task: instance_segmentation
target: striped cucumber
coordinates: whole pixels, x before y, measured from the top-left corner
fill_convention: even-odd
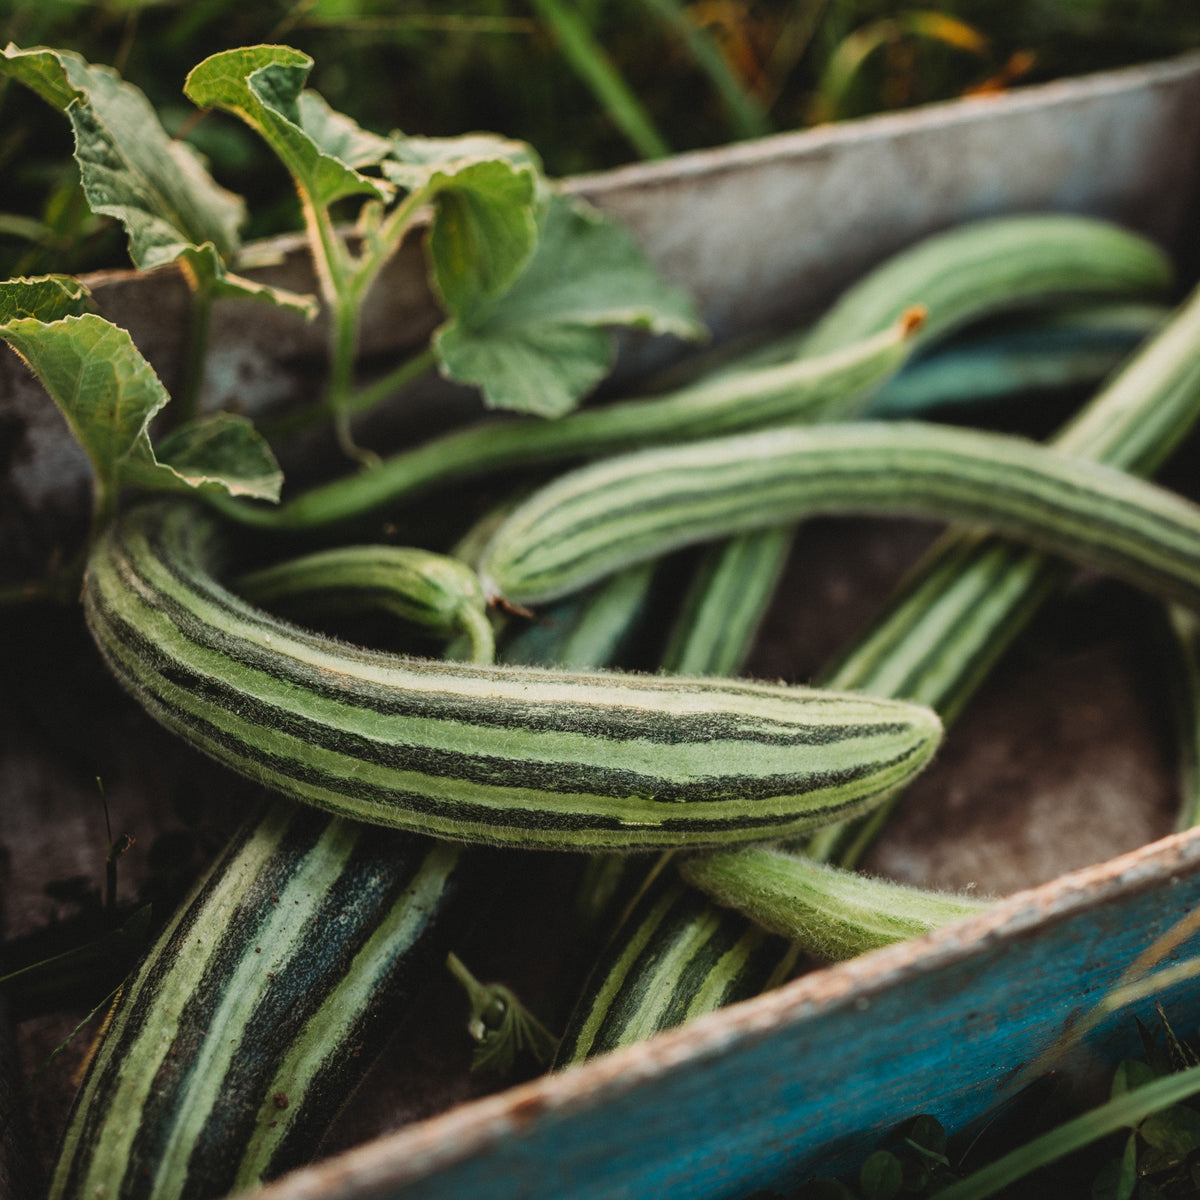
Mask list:
[[[242,574],[232,585],[238,593],[254,604],[301,613],[328,611],[347,612],[379,610],[448,638],[465,632],[470,642],[472,661],[490,663],[494,653],[494,641],[485,598],[476,574],[462,561],[422,549],[382,545],[333,547]]]
[[[713,844],[785,836],[864,809],[907,781],[931,757],[941,726],[927,709],[779,685],[481,666],[406,658],[348,646],[289,625],[242,601],[217,581],[227,532],[212,514],[185,501],[164,501],[136,507],[116,521],[89,557],[84,610],[94,638],[117,677],[157,719],[226,765],[291,796],[342,815],[444,837],[529,847],[592,849]]]
[[[844,410],[897,370],[908,356],[922,310],[903,305],[894,322],[859,342],[822,355],[704,380],[667,395],[587,408],[555,420],[527,419],[482,422],[442,436],[388,460],[374,468],[316,487],[278,508],[214,500],[233,519],[267,528],[306,530],[349,520],[439,486],[467,478],[511,468],[595,457],[640,446],[695,439],[764,426],[805,420],[831,409]]]
[[[806,354],[824,354],[890,326],[907,305],[917,300],[928,310],[918,341],[926,344],[979,317],[1053,300],[1160,297],[1171,284],[1173,268],[1163,251],[1143,238],[1105,221],[1067,214],[1034,214],[977,221],[934,235],[893,256],[845,292],[812,329],[802,344]]]
[[[782,573],[794,538],[791,527],[772,526],[711,546],[704,555],[676,619],[663,655],[662,670],[676,673],[727,676],[738,674],[749,652]]]
[[[644,889],[623,925],[596,962],[582,1003],[576,1010],[560,1043],[555,1065],[559,1068],[683,1023],[703,1013],[756,995],[785,981],[795,964],[796,952],[787,942],[749,923],[739,914],[712,904],[701,894],[681,882],[672,869],[665,869]]]
[[[1192,607],[1200,606],[1200,508],[1174,494],[1106,466],[1060,454],[1019,438],[912,422],[862,423],[776,430],[618,457],[568,474],[534,494],[508,517],[486,550],[479,569],[486,591],[514,603],[530,604],[560,596],[624,566],[688,544],[823,513],[858,512],[940,517],[978,524],[1119,577]]]
[[[486,879],[478,854],[452,844],[374,829],[280,800],[246,823],[173,919],[122,993],[76,1100],[65,1134],[50,1194],[53,1200],[213,1198],[275,1176],[312,1158],[324,1133],[394,1028],[408,998],[455,938],[474,890]]]

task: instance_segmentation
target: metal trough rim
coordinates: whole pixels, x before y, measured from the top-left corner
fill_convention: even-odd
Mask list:
[[[717,147],[682,152],[665,159],[634,163],[606,171],[575,175],[566,181],[570,188],[598,201],[605,195],[628,188],[727,173],[760,162],[819,155],[829,147],[888,140],[900,133],[972,123],[1001,114],[1045,109],[1185,79],[1200,71],[1200,51],[1190,51],[1164,60],[1048,82],[996,93],[935,102],[910,109],[846,120]]]

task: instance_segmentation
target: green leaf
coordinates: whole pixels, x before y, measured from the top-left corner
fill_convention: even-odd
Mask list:
[[[168,401],[168,394],[155,373],[134,345],[127,332],[91,313],[46,323],[25,317],[0,325],[0,333],[28,363],[58,405],[93,466],[99,487],[111,492],[119,484],[122,465],[144,448],[149,453],[148,427],[151,419]]]
[[[939,1194],[942,1200],[983,1200],[1038,1169],[1122,1128],[1135,1125],[1151,1114],[1196,1094],[1200,1089],[1200,1066],[1136,1087],[1011,1151],[965,1179],[951,1184]]]
[[[156,449],[156,469],[170,471],[179,481],[181,489],[214,485],[233,495],[278,502],[282,484],[282,472],[267,442],[246,418],[227,412],[184,425],[160,441]],[[145,480],[151,486],[164,486],[158,474]],[[135,482],[136,470],[130,470],[127,482]]]
[[[947,1157],[948,1137],[942,1124],[930,1114],[921,1114],[914,1119],[906,1139],[913,1148],[923,1155],[934,1159],[944,1164],[948,1162]]]
[[[385,185],[360,174],[354,166],[364,164],[368,134],[358,138],[351,130],[349,118],[336,117],[323,102],[313,98],[300,100],[312,63],[310,56],[289,47],[261,45],[224,51],[207,58],[190,72],[184,86],[185,93],[198,107],[216,107],[239,116],[265,139],[313,204],[323,208],[344,197],[361,194],[384,199],[390,190]],[[338,156],[342,151],[351,155],[349,163]]]
[[[892,1200],[899,1192],[903,1183],[903,1170],[900,1161],[896,1156],[885,1150],[876,1150],[862,1164],[859,1177],[860,1189],[865,1200]]]
[[[79,55],[40,48],[25,51],[10,42],[3,52],[3,62],[0,67],[7,74],[17,79],[39,95],[45,101],[62,112],[79,96],[79,89],[70,79],[69,66],[87,63]]]
[[[55,401],[92,464],[99,494],[109,501],[123,483],[172,490],[215,484],[234,494],[278,499],[279,471],[264,441],[240,418],[224,416],[203,423],[199,432],[180,432],[165,442],[172,462],[160,462],[150,443],[149,423],[170,399],[162,383],[124,330],[91,313],[46,322],[20,317],[0,324],[0,335],[25,359]]]
[[[1139,1135],[1152,1147],[1177,1158],[1183,1158],[1200,1146],[1200,1112],[1181,1105],[1176,1105],[1151,1115],[1144,1120],[1138,1128]]]
[[[397,138],[393,146],[399,160],[382,164],[385,176],[435,207],[428,240],[434,281],[446,308],[453,315],[503,293],[529,259],[537,239],[537,159],[524,143],[478,134],[454,139]]]
[[[549,417],[565,415],[601,379],[611,366],[612,342],[605,330],[579,326],[533,325],[523,330],[499,330],[495,328],[468,333],[453,321],[436,332],[434,345],[443,373],[450,378],[481,387],[488,407],[507,409]]]
[[[568,412],[609,370],[615,349],[606,326],[626,325],[695,339],[703,330],[686,295],[656,277],[627,231],[574,200],[553,193],[541,213],[539,241],[533,257],[511,288],[498,299],[467,307],[437,331],[433,343],[444,375],[482,387],[487,405],[553,417]]]
[[[527,1053],[541,1066],[546,1067],[554,1056],[558,1041],[525,1007],[511,990],[499,984],[480,984],[455,955],[449,954],[446,964],[467,992],[471,1009],[468,1031],[478,1044],[472,1060],[472,1070],[485,1070],[505,1075],[511,1072],[520,1054]]]
[[[77,54],[47,49],[21,50],[9,44],[0,58],[0,69],[28,86],[71,119],[83,189],[92,211],[118,218],[128,233],[131,258],[138,267],[150,267],[174,260],[185,246],[211,243],[224,261],[236,253],[239,227],[246,215],[241,198],[215,184],[193,148],[168,136],[142,92],[108,68],[91,65]]]
[[[203,246],[182,248],[178,258],[179,264],[194,291],[206,293],[215,298],[247,299],[269,303],[282,309],[296,313],[306,320],[314,319],[320,308],[315,296],[304,295],[258,282],[226,271],[211,243],[207,243]]]
[[[377,165],[391,154],[393,147],[391,140],[363,129],[351,118],[333,109],[318,92],[306,89],[297,96],[297,108],[300,126],[321,152],[355,169]]]
[[[1124,1158],[1112,1158],[1103,1164],[1093,1179],[1089,1195],[1092,1200],[1130,1200],[1136,1179],[1126,1188],[1123,1172]]]
[[[1138,1181],[1137,1164],[1137,1141],[1136,1134],[1132,1134],[1127,1138],[1121,1161],[1116,1190],[1116,1200],[1128,1200],[1132,1195]]]
[[[87,287],[70,276],[52,275],[0,281],[0,324],[26,318],[44,322],[52,322],[67,316],[78,316],[89,310],[91,297]]]
[[[1115,1098],[1151,1082],[1157,1077],[1155,1071],[1144,1062],[1137,1060],[1123,1060],[1118,1066],[1114,1074],[1111,1089],[1111,1096]]]
[[[541,174],[541,161],[535,150],[528,143],[488,133],[474,133],[452,138],[432,138],[394,134],[390,146],[392,160],[384,164],[385,172],[392,181],[409,191],[420,190],[435,171],[455,169],[456,165],[488,160],[506,161],[515,168],[537,175]]]

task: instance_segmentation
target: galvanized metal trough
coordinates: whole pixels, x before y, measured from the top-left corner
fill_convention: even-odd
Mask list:
[[[958,1131],[1052,1062],[1070,1074],[1135,1044],[1128,1013],[1108,1017],[1061,1062],[1052,1052],[1116,985],[1198,953],[1200,940],[1178,923],[1200,903],[1200,832],[1163,836],[1170,827],[1171,751],[1143,704],[1148,686],[1120,639],[1100,638],[1052,664],[1033,657],[1006,671],[954,734],[940,765],[912,796],[871,865],[906,880],[1010,894],[984,914],[924,938],[808,974],[773,992],[592,1063],[463,1104],[340,1151],[269,1186],[262,1200],[511,1200],[745,1196],[778,1193],[866,1154],[903,1116],[929,1111]],[[931,231],[984,215],[1041,209],[1085,212],[1113,218],[1170,246],[1193,276],[1200,265],[1200,56],[785,136],[573,180],[570,186],[628,222],[662,271],[694,293],[718,338],[815,313],[875,260]],[[86,465],[11,355],[0,363],[0,421],[9,433],[0,538],[6,575],[31,568],[77,537],[85,509]],[[0,834],[11,855],[8,918],[13,933],[35,924],[41,881],[89,868],[95,810],[77,780],[10,732],[0,744],[0,776],[7,785]],[[207,401],[272,411],[299,399],[322,350],[322,331],[232,305],[218,313]],[[129,327],[167,380],[176,366],[187,294],[169,271],[146,278],[117,274],[94,281],[102,310]],[[386,274],[363,341],[366,356],[385,356],[421,338],[432,315],[416,258],[406,254]],[[153,785],[117,782],[108,792],[117,819],[151,832],[169,821],[154,804],[172,769],[161,765]],[[755,669],[795,677],[810,668],[797,659],[789,611],[777,610]],[[1200,1025],[1200,985],[1183,980],[1156,993],[1185,1037]],[[306,264],[298,242],[275,243],[266,275],[302,287]],[[908,525],[877,540],[875,574],[893,570],[923,533]],[[342,1146],[400,1120],[367,1100],[337,1136]],[[819,559],[843,540],[828,530],[803,547]]]

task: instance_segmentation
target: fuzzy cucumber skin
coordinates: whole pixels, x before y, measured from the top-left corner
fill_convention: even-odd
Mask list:
[[[406,1003],[461,930],[474,891],[484,878],[479,851],[345,821],[281,799],[244,824],[124,987],[70,1115],[50,1194],[52,1200],[209,1200],[276,1176],[307,1161],[403,1015]]]
[[[1070,214],[1043,213],[991,218],[970,223],[927,238],[888,259],[845,292],[812,329],[803,344],[805,354],[825,354],[886,328],[910,304],[921,303],[928,312],[917,339],[920,345],[939,339],[954,329],[985,316],[1053,301],[1161,298],[1171,286],[1174,272],[1169,257],[1154,243],[1107,221]]]
[[[1175,494],[1107,466],[1057,452],[1020,438],[918,422],[862,422],[776,430],[623,456],[571,472],[534,493],[506,519],[485,551],[478,571],[488,593],[526,606],[555,599],[627,565],[686,545],[823,514],[862,513],[942,518],[990,529],[1194,607],[1200,606],[1200,508]]]
[[[927,762],[941,737],[938,719],[923,707],[796,687],[748,682],[480,666],[401,657],[353,647],[289,625],[239,599],[217,580],[228,531],[205,509],[180,500],[145,504],[123,515],[99,541],[90,559],[84,601],[90,632],[118,679],[158,720],[228,766],[296,799],[357,819],[451,839],[518,846],[585,850],[721,844],[790,835],[866,809],[909,780]]]
[[[649,882],[593,967],[590,981],[570,1018],[556,1056],[555,1067],[567,1066],[631,1043],[776,986],[787,978],[799,957],[798,948],[755,925],[736,912],[711,904],[705,896],[684,884],[669,864]]]

